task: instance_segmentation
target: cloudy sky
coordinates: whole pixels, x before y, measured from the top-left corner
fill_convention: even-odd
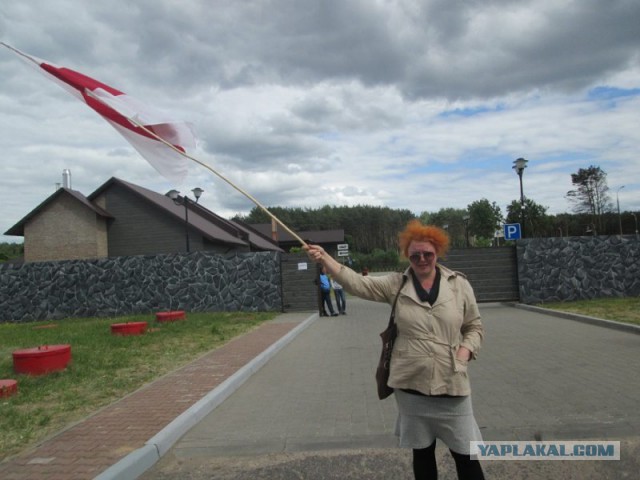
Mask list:
[[[518,156],[530,160],[524,175],[524,194],[554,213],[571,211],[564,194],[572,188],[570,174],[595,164],[607,172],[612,201],[618,196],[622,210],[640,211],[640,3],[636,0],[274,0],[237,1],[207,0],[151,0],[90,2],[79,0],[29,0],[0,3],[0,40],[46,61],[82,72],[194,125],[200,145],[191,153],[268,206],[377,205],[420,212],[463,207],[485,197],[503,208],[519,196],[519,182],[511,164]],[[72,173],[72,187],[87,196],[113,176],[163,193],[174,187],[185,193],[198,186],[206,190],[200,202],[225,217],[251,210],[252,202],[198,164],[193,164],[183,185],[173,185],[162,177],[92,110],[28,67],[9,50],[0,47],[0,233],[6,231],[52,193],[67,167]],[[4,236],[0,241],[23,240]]]

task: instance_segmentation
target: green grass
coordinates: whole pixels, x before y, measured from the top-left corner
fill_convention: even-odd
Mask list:
[[[206,352],[222,345],[232,338],[248,331],[265,321],[276,317],[276,312],[262,313],[189,313],[186,321],[158,323],[150,315],[142,315],[102,319],[69,319],[53,322],[40,322],[17,324],[0,324],[0,379],[14,379],[18,381],[18,394],[7,398],[0,398],[0,459],[14,454],[34,444],[56,431],[137,389],[147,383],[186,364]],[[12,353],[17,350],[45,345],[71,344],[72,361],[65,371],[38,376],[14,374]],[[111,334],[110,324],[147,320],[149,330],[146,334],[137,336],[119,336]]]
[[[539,304],[540,307],[561,311],[580,314],[603,319],[640,325],[640,298],[636,297],[626,297],[624,298],[603,298],[588,300],[568,302],[549,303]]]

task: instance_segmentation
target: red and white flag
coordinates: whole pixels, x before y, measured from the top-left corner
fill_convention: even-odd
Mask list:
[[[177,121],[168,117],[163,113],[108,85],[69,68],[60,67],[24,53],[0,41],[0,44],[8,48],[33,65],[48,78],[55,82],[94,110],[110,124],[161,174],[170,181],[176,184],[181,184],[187,174],[188,166],[187,158],[161,141],[156,136],[168,143],[181,152],[186,153],[187,149],[196,148],[196,139],[191,125],[183,121]],[[137,125],[142,125],[144,129]]]

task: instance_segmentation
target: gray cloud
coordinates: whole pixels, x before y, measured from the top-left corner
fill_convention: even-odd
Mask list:
[[[337,0],[312,2],[285,0],[250,2],[197,1],[187,2],[148,0],[120,4],[121,8],[114,8],[112,3],[96,2],[72,9],[73,1],[56,2],[67,6],[39,19],[37,32],[12,30],[24,49],[45,57],[113,70],[115,74],[125,73],[163,88],[178,86],[188,93],[205,85],[228,89],[267,83],[289,86],[305,86],[326,81],[357,81],[367,87],[392,85],[409,99],[437,97],[452,99],[494,96],[540,88],[580,89],[611,72],[638,62],[640,3],[630,0],[613,0],[605,6],[599,0],[569,1],[536,0],[532,1],[456,2],[447,1],[382,3]],[[25,8],[7,7],[7,20],[28,29],[32,13]],[[51,13],[50,3],[34,2]]]

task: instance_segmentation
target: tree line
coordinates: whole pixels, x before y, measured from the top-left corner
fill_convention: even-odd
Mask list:
[[[295,231],[345,229],[345,240],[353,250],[369,253],[376,249],[380,249],[385,251],[397,249],[397,235],[415,215],[411,211],[404,209],[393,209],[385,207],[362,205],[352,207],[344,206],[332,206],[326,205],[316,209],[305,208],[269,207],[270,212]],[[261,209],[255,206],[247,216],[236,216],[235,218],[250,224],[271,223],[271,218]]]
[[[505,215],[496,203],[484,198],[470,203],[465,209],[443,208],[434,212],[425,211],[417,215],[408,210],[364,205],[352,206],[323,206],[316,209],[304,208],[269,207],[270,211],[291,228],[298,231],[333,229],[344,229],[346,241],[352,252],[383,255],[382,252],[397,251],[397,236],[409,220],[417,217],[425,223],[439,226],[448,230],[453,247],[487,246],[506,243],[495,234],[502,231],[503,223],[520,223],[524,217],[523,229],[526,237],[561,237],[591,235],[612,235],[621,233],[631,234],[637,231],[637,213],[627,211],[618,213],[610,197],[605,173],[599,166],[590,166],[571,175],[573,188],[565,195],[573,208],[573,213],[548,214],[548,208],[529,198],[524,198],[524,205],[518,200],[514,200],[508,205]],[[235,217],[247,223],[270,223],[270,217],[256,206],[247,216]]]
[[[21,243],[12,243],[4,242],[0,244],[0,263],[16,258],[22,257],[24,250],[24,245]]]

